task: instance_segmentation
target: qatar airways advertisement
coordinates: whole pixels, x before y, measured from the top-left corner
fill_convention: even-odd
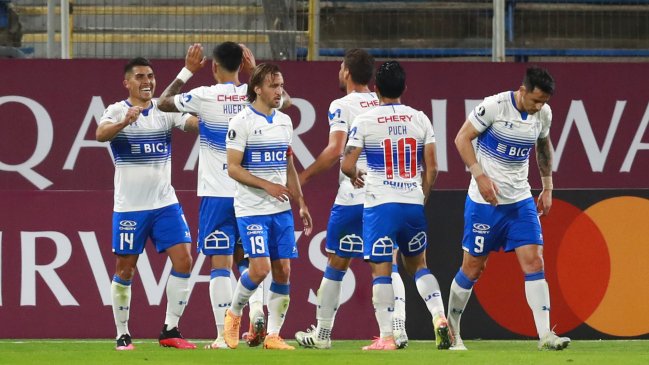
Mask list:
[[[107,106],[128,96],[122,84],[124,60],[0,60],[0,111],[3,132],[0,136],[0,310],[7,331],[0,336],[15,338],[114,338],[115,331],[111,307],[110,284],[116,262],[110,249],[114,169],[109,144],[94,141],[98,121]],[[649,73],[647,64],[544,63],[556,82],[556,92],[549,102],[553,116],[550,136],[554,150],[554,203],[549,216],[542,218],[546,277],[551,291],[551,321],[558,333],[581,339],[610,338],[649,338],[649,315],[644,307],[649,300],[649,286],[638,284],[648,275],[649,239],[644,229],[649,215],[649,98],[643,81]],[[454,138],[469,112],[486,96],[519,88],[527,65],[507,63],[470,63],[406,62],[407,88],[401,102],[424,112],[432,121],[435,134],[439,172],[434,191],[426,207],[428,222],[428,265],[440,284],[446,305],[450,286],[461,262],[464,200],[470,177],[455,148]],[[523,275],[513,254],[494,253],[463,315],[462,338],[536,338],[532,316],[525,299]],[[330,102],[345,95],[338,87],[339,62],[279,62],[293,105],[288,111],[294,126],[293,149],[298,172],[313,163],[328,141],[328,109]],[[337,192],[338,164],[302,187],[314,220],[314,232],[307,237],[296,220],[299,258],[292,262],[291,303],[281,335],[287,338],[315,323],[316,294],[326,265],[324,246],[328,216]],[[139,260],[133,286],[129,329],[135,338],[150,338],[158,336],[165,314],[165,287],[171,265],[164,254],[159,255],[149,246]],[[367,263],[355,261],[345,276],[333,339],[367,339],[379,333],[371,303],[371,278]],[[198,136],[174,130],[172,137],[172,180],[195,241],[199,206],[197,187]],[[192,250],[195,264],[190,278],[192,294],[179,326],[187,338],[213,338],[215,331],[209,297],[209,260]],[[432,339],[431,318],[412,281],[402,269],[406,290],[408,335],[413,339]],[[183,66],[183,60],[152,60],[159,95]],[[191,79],[182,91],[214,83],[208,66]],[[536,195],[541,185],[533,150],[530,159],[530,183]]]

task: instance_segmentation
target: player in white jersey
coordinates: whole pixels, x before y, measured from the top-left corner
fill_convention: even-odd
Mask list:
[[[290,199],[297,200],[305,235],[309,235],[312,228],[312,221],[302,194],[290,147],[293,134],[293,125],[289,116],[275,109],[280,106],[284,85],[283,78],[278,66],[270,64],[261,64],[256,67],[249,81],[248,100],[252,103],[230,121],[226,144],[227,152],[228,173],[237,182],[234,200],[236,218],[244,249],[249,258],[249,270],[241,275],[233,295],[232,306],[226,311],[225,326],[225,342],[231,348],[237,348],[242,310],[251,294],[272,270],[273,280],[269,290],[267,335],[264,341],[264,349],[295,349],[278,336],[289,305],[290,259],[297,257],[297,250]]]
[[[398,62],[390,61],[381,65],[376,75],[376,89],[381,105],[376,108],[359,115],[354,119],[340,169],[353,181],[355,186],[366,186],[363,220],[364,259],[370,263],[373,279],[373,304],[381,335],[371,345],[365,346],[362,350],[393,350],[397,348],[393,334],[392,325],[395,302],[391,274],[391,264],[395,244],[400,249],[406,271],[413,276],[419,293],[431,314],[438,349],[448,349],[451,341],[438,282],[426,266],[427,226],[424,207],[437,176],[437,168],[434,133],[431,122],[423,112],[401,104],[401,96],[405,88],[406,73]],[[363,150],[367,155],[367,171],[358,168],[357,162]]]
[[[316,313],[317,325],[306,331],[299,331],[294,335],[299,345],[310,348],[331,348],[331,337],[335,316],[339,306],[343,279],[351,263],[352,258],[361,258],[363,253],[362,230],[362,218],[365,193],[364,189],[355,189],[348,178],[340,171],[339,178],[339,189],[328,220],[325,250],[328,256],[328,262],[317,294]],[[328,113],[329,130],[329,143],[313,164],[300,173],[300,182],[302,186],[315,176],[329,169],[338,162],[342,154],[352,122],[355,116],[379,105],[378,97],[367,87],[374,73],[374,58],[363,49],[351,49],[346,52],[338,73],[339,87],[348,94],[331,102]],[[395,337],[399,347],[404,347],[408,344],[405,329],[405,289],[395,262],[392,276],[396,287],[401,290],[395,290],[395,298],[398,303],[395,309],[394,324]],[[358,167],[366,170],[365,153],[359,157]]]
[[[455,143],[464,163],[469,167],[472,177],[465,205],[463,247],[463,262],[451,285],[448,309],[449,324],[455,339],[451,349],[466,350],[460,335],[460,319],[472,292],[472,288],[484,269],[490,252],[502,249],[506,252],[515,251],[525,278],[525,289],[527,301],[532,312],[540,340],[539,349],[560,350],[568,346],[570,338],[558,337],[550,328],[549,314],[550,308],[549,288],[545,279],[542,254],[543,242],[539,217],[549,213],[552,202],[552,147],[549,132],[552,116],[550,106],[546,104],[554,91],[554,80],[546,70],[535,67],[527,68],[523,83],[516,92],[508,91],[486,98],[469,115],[456,137]],[[528,181],[529,154],[536,146],[536,156],[543,184],[543,189],[535,206]],[[471,141],[477,138],[477,147],[475,151]]]
[[[237,264],[243,260],[243,251],[240,243],[233,204],[235,189],[235,181],[228,176],[225,144],[229,120],[248,105],[247,96],[248,85],[239,81],[239,74],[242,70],[249,73],[255,68],[255,60],[251,51],[244,46],[231,42],[224,42],[213,48],[212,73],[217,84],[195,88],[187,93],[179,94],[181,88],[193,74],[202,69],[206,62],[203,56],[203,47],[199,44],[190,45],[185,60],[185,67],[159,98],[160,110],[189,112],[199,116],[200,141],[197,194],[201,197],[199,216],[198,251],[209,257],[211,262],[210,297],[217,330],[217,339],[205,347],[211,349],[228,348],[223,337],[223,329],[226,309],[230,306],[232,298],[231,270],[234,255],[237,259]],[[263,308],[263,287],[250,298],[250,312],[251,328],[247,341],[250,346],[257,346],[264,339],[265,323]],[[240,265],[240,273],[244,269]]]
[[[117,350],[134,350],[128,327],[131,296],[131,284],[139,254],[143,253],[146,240],[150,237],[158,252],[166,252],[172,262],[172,271],[167,283],[167,308],[165,321],[159,340],[160,345],[184,349],[195,349],[195,345],[183,338],[178,329],[178,322],[187,304],[189,295],[189,280],[192,263],[190,252],[191,238],[187,224],[171,183],[171,130],[175,127],[186,130],[197,130],[197,118],[187,115],[182,117],[180,113],[167,113],[160,111],[152,98],[155,90],[155,78],[150,62],[142,57],[131,60],[125,67],[123,85],[130,92],[127,99],[110,105],[103,114],[96,132],[96,139],[101,142],[110,141],[115,164],[113,230],[112,249],[116,258],[116,271],[111,284],[114,317],[117,330]]]

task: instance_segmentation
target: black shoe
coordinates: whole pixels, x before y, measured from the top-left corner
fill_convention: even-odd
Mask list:
[[[167,325],[165,324],[162,329],[159,339],[160,340],[172,338],[184,338],[181,334],[178,328],[179,327],[175,327],[170,330],[167,330]]]
[[[132,340],[130,335],[129,334],[125,334],[121,336],[116,340],[116,350],[132,350],[135,348],[132,344]]]
[[[165,324],[163,328],[159,337],[159,344],[164,347],[172,347],[180,349],[195,349],[196,345],[184,339],[177,326],[171,329],[172,330],[167,330],[167,325]]]

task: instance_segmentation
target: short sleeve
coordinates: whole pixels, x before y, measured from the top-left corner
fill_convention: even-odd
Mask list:
[[[185,129],[185,125],[187,121],[192,115],[188,113],[168,113],[171,114],[172,122],[172,126],[182,130],[184,131]]]
[[[364,123],[362,117],[356,117],[352,123],[348,135],[348,139],[347,146],[359,147],[363,148],[364,144],[366,129],[366,123]]]
[[[100,119],[100,123],[106,122],[115,123],[120,122],[124,115],[124,110],[120,107],[118,103],[109,105],[102,115]]]
[[[549,134],[549,132],[552,120],[552,112],[550,106],[546,104],[542,110],[541,113],[540,117],[541,123],[541,130],[539,136],[539,138],[546,138]]]
[[[226,140],[226,149],[234,149],[243,152],[245,151],[248,135],[247,121],[244,112],[242,112],[230,120]]]
[[[349,126],[352,122],[349,120],[349,113],[348,108],[344,108],[341,104],[339,100],[334,100],[330,105],[328,112],[328,119],[329,123],[330,133],[337,131],[341,131],[346,133],[350,130]]]
[[[206,87],[199,87],[192,90],[186,93],[178,94],[174,96],[174,102],[177,110],[183,112],[187,112],[197,114],[199,114],[202,102],[204,99],[205,91]]]
[[[498,111],[498,104],[496,98],[490,97],[484,99],[468,116],[467,118],[476,129],[480,132],[485,131],[488,127],[492,125],[497,115]]]
[[[429,118],[424,113],[420,111],[419,114],[419,119],[422,124],[423,124],[424,130],[424,144],[428,144],[435,143],[435,136],[432,124]]]

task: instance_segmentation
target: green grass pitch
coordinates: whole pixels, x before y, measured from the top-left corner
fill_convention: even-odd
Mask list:
[[[197,341],[198,350],[179,350],[159,347],[156,340],[135,340],[136,351],[119,352],[114,350],[114,341],[100,340],[0,340],[0,364],[20,365],[25,364],[100,364],[104,365],[157,364],[200,364],[311,365],[321,365],[435,364],[529,364],[533,365],[552,364],[583,365],[606,364],[649,364],[649,340],[574,341],[566,350],[556,352],[536,350],[536,341],[494,341],[490,340],[464,341],[470,351],[441,351],[436,349],[432,341],[412,341],[405,350],[370,352],[360,350],[370,341],[334,341],[332,350],[318,350],[298,348],[294,351],[273,351],[247,347],[243,341],[237,350],[203,350],[206,341]],[[287,342],[296,346],[294,341]]]

